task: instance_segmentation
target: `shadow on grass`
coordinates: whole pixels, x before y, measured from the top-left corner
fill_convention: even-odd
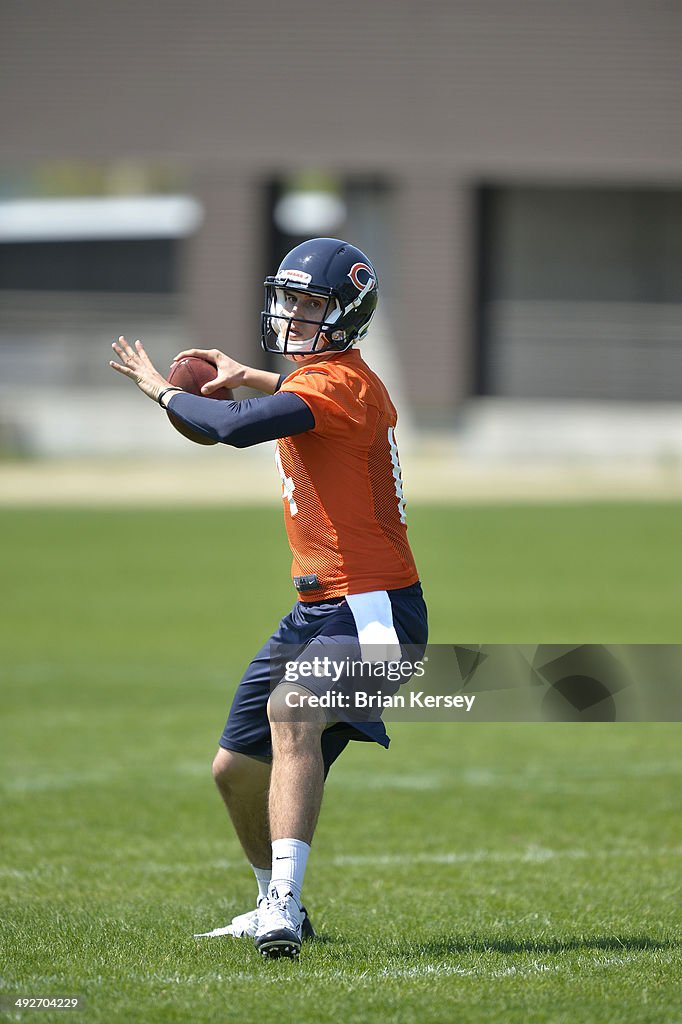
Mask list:
[[[645,935],[580,936],[563,939],[521,939],[497,937],[472,936],[454,936],[405,946],[403,951],[405,955],[424,954],[430,956],[437,956],[452,953],[460,954],[481,952],[558,954],[564,952],[584,950],[625,951],[642,950],[678,949],[681,943],[668,940],[657,940]]]

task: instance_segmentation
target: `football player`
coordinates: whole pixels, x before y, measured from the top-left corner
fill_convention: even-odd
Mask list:
[[[357,652],[360,661],[379,661],[378,648],[398,654],[427,643],[427,611],[406,530],[405,507],[395,430],[396,412],[385,386],[363,359],[356,346],[367,335],[378,301],[378,277],[368,257],[355,246],[337,239],[315,238],[295,247],[285,258],[274,276],[266,278],[261,327],[262,347],[295,363],[290,373],[282,375],[246,366],[217,350],[190,349],[175,358],[196,356],[214,363],[218,373],[198,397],[171,386],[155,369],[139,341],[133,347],[122,337],[112,346],[121,360],[110,365],[193,429],[221,443],[242,447],[275,440],[287,532],[293,556],[292,577],[298,600],[247,668],[235,694],[213,765],[214,778],[259,886],[256,908],[206,935],[252,936],[261,955],[297,957],[303,939],[314,934],[301,900],[301,889],[328,770],[350,740],[370,740],[387,748],[389,740],[379,714],[357,720],[308,700],[329,691],[329,678],[303,671],[318,656],[337,650]],[[267,397],[232,401],[208,400],[217,388],[242,385],[257,389]],[[272,672],[280,649],[302,670],[300,676]]]

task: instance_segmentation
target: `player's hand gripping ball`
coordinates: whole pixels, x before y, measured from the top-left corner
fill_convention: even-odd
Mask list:
[[[193,356],[184,358],[171,364],[170,370],[167,379],[170,384],[180,387],[187,392],[202,397],[208,397],[219,400],[234,400],[233,390],[225,387],[220,388],[209,396],[202,395],[201,388],[207,383],[215,378],[217,374],[216,366],[206,360]],[[182,421],[167,408],[168,418],[176,430],[195,443],[205,445],[213,445],[217,442],[194,430]]]

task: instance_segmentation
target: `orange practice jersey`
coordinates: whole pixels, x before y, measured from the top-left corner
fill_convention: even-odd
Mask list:
[[[363,360],[359,352],[352,349],[344,354],[308,361],[288,375],[280,390],[294,392],[306,402],[316,419],[313,430],[277,441],[277,462],[281,477],[286,526],[293,557],[292,576],[313,578],[298,586],[300,600],[311,602],[365,592],[401,588],[416,583],[418,576],[407,538],[401,475],[395,436],[396,412],[384,384]]]

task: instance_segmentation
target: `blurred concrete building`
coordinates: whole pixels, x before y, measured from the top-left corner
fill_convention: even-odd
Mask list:
[[[545,438],[562,421],[570,449],[571,422],[611,409],[613,438],[634,402],[648,413],[654,451],[662,438],[682,454],[676,407],[682,386],[682,6],[662,0],[548,2],[544,0],[397,0],[329,5],[297,0],[287,6],[259,0],[197,3],[78,0],[59,5],[30,0],[4,6],[0,28],[0,361],[6,444],[27,428],[20,415],[42,418],[41,436],[24,442],[48,450],[53,432],[38,391],[52,382],[83,416],[100,416],[92,446],[126,417],[101,410],[122,385],[106,367],[106,345],[121,331],[144,337],[161,362],[186,343],[223,347],[240,359],[257,361],[261,280],[287,248],[305,234],[348,236],[374,257],[384,283],[380,354],[416,423],[426,428],[462,425],[482,451],[518,430]],[[88,195],[86,168],[101,168],[96,191],[101,197],[174,196],[199,202],[197,217],[116,233],[107,214],[89,231],[34,227],[39,206],[17,227],[10,210],[17,201],[73,194],[74,186],[60,190],[70,167]],[[336,200],[315,209],[295,201],[310,193]],[[529,404],[545,417],[525,427]],[[73,450],[85,441],[73,426]]]

